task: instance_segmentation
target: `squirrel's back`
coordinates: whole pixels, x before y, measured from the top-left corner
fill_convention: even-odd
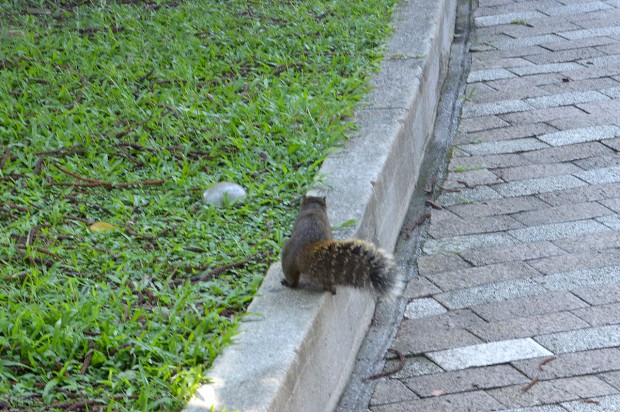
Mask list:
[[[282,266],[285,277],[282,283],[290,287],[296,287],[302,274],[311,282],[322,285],[324,289],[335,293],[335,285],[343,285],[372,290],[381,295],[395,296],[399,292],[402,281],[400,274],[393,269],[393,257],[369,242],[354,239],[346,240],[333,240],[326,210],[326,202],[324,197],[305,197],[290,238],[284,245],[282,253]]]

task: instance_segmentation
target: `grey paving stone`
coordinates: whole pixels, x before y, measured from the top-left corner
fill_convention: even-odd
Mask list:
[[[524,386],[522,385],[511,386],[487,391],[490,395],[507,407],[521,407],[536,406],[546,404],[551,404],[594,396],[601,396],[616,393],[615,389],[598,378],[591,376],[582,376],[545,381],[540,381],[530,387],[527,391],[523,390]]]
[[[620,87],[613,87],[609,88],[600,90],[600,92],[610,97],[611,98],[617,99],[620,98]]]
[[[521,180],[540,178],[563,175],[567,175],[581,171],[582,169],[570,163],[552,163],[548,164],[540,164],[498,169],[493,172],[497,178],[507,182]]]
[[[620,213],[620,198],[612,198],[610,199],[604,199],[600,201],[600,203],[610,210],[612,210],[617,213]]]
[[[535,282],[529,279],[517,279],[485,285],[468,288],[444,293],[436,295],[435,299],[450,309],[460,309],[489,303],[530,296],[540,295],[548,291]]]
[[[418,271],[422,277],[430,274],[442,272],[448,270],[454,270],[472,267],[471,265],[465,261],[459,256],[453,253],[440,253],[436,254],[423,256],[418,257],[417,261]]]
[[[590,67],[608,67],[620,63],[620,55],[612,55],[610,56],[603,56],[586,59],[577,62],[583,65]]]
[[[483,391],[477,391],[458,394],[442,396],[378,406],[372,407],[371,410],[375,412],[428,412],[426,411],[440,412],[498,410],[502,408],[502,405]]]
[[[517,213],[511,216],[516,220],[527,226],[535,226],[537,225],[588,219],[609,215],[612,212],[607,208],[596,202],[584,203],[551,207],[543,209]]]
[[[531,407],[519,408],[504,409],[503,412],[566,412],[566,409],[558,405],[542,405],[540,406],[535,406]]]
[[[620,410],[620,395],[611,395],[613,396],[595,397],[588,397],[587,403],[584,399],[572,402],[562,403],[561,406],[571,412],[584,412],[615,411]]]
[[[403,298],[407,299],[407,300],[431,296],[431,295],[436,294],[442,291],[438,288],[427,279],[421,276],[416,276],[408,282],[407,286],[403,294]]]
[[[547,275],[564,272],[605,267],[615,265],[620,265],[620,248],[611,248],[600,251],[590,251],[582,253],[574,253],[569,255],[561,256],[548,257],[530,261],[527,263],[532,267],[543,274]]]
[[[581,375],[588,375],[611,371],[620,370],[620,351],[616,348],[599,349],[562,354],[543,360],[537,359],[518,361],[512,363],[513,366],[531,379],[536,378],[543,380],[562,378]]]
[[[514,73],[502,68],[494,68],[492,69],[487,69],[471,71],[467,78],[467,83],[473,83],[491,80],[494,80],[517,77]]]
[[[547,53],[527,56],[527,59],[533,63],[539,64],[552,63],[559,63],[576,62],[584,59],[603,56],[604,52],[598,50],[590,47],[580,48],[559,51],[550,51]],[[564,87],[562,91],[565,92],[568,87]],[[591,90],[594,89],[590,87],[584,90]],[[578,29],[578,27],[574,25],[574,29]],[[570,28],[566,28],[566,30],[570,30]]]
[[[584,301],[592,305],[602,305],[620,302],[620,283],[616,283],[612,284],[606,284],[601,286],[587,287],[576,289],[571,292]]]
[[[564,238],[573,237],[594,233],[609,231],[610,229],[594,220],[588,220],[560,223],[529,227],[521,229],[516,229],[508,231],[509,234],[522,242],[552,241]]]
[[[619,86],[618,82],[610,78],[604,78],[586,79],[582,80],[558,83],[539,86],[541,89],[546,91],[550,94],[557,94],[569,91],[577,91],[596,90],[610,97],[614,97],[609,92]],[[559,53],[575,53],[576,50],[569,50],[562,52],[558,52],[552,53],[555,55]],[[586,48],[577,50],[594,50],[591,48]]]
[[[520,317],[498,322],[494,322],[480,326],[475,326],[467,329],[472,333],[485,341],[492,341],[521,338],[525,338],[536,335],[573,330],[583,328],[590,326],[587,322],[569,313],[563,312],[552,313],[530,317]]]
[[[538,136],[547,133],[551,133],[559,130],[546,123],[536,123],[534,124],[521,124],[490,130],[486,130],[468,133],[459,133],[455,141],[456,144],[478,143],[492,141],[506,140]]]
[[[462,119],[459,125],[459,129],[463,132],[467,132],[466,133],[499,128],[503,127],[510,126],[510,124],[496,116],[481,116],[483,117],[470,118],[466,118]]]
[[[431,298],[418,298],[420,299],[415,299],[409,302],[405,308],[404,317],[408,319],[415,319],[437,315],[448,312],[445,308],[435,300]]]
[[[549,147],[549,145],[534,138],[523,138],[521,139],[505,140],[494,142],[489,142],[460,145],[459,148],[464,151],[472,155],[486,155],[510,153],[516,153],[535,150]]]
[[[518,57],[514,58],[494,59],[488,59],[486,55],[482,54],[472,55],[471,72],[487,69],[504,68],[532,65],[533,63],[528,60],[524,58]],[[482,84],[478,86],[486,86]],[[511,77],[515,76],[513,73]],[[601,53],[605,53],[602,50]]]
[[[575,63],[569,63],[554,63],[544,64],[532,66],[528,66],[513,68],[510,71],[520,76],[524,76],[529,75],[547,73],[558,73],[566,71],[573,70],[581,69],[585,66]],[[545,41],[537,44],[549,43]],[[552,36],[558,41],[559,41],[556,36]],[[548,37],[546,36],[539,36],[542,37]]]
[[[499,322],[521,317],[528,317],[565,311],[587,307],[587,303],[568,292],[553,292],[542,295],[529,297],[525,298],[513,299],[505,301],[473,306],[472,310],[481,317],[489,322]]]
[[[597,157],[584,159],[572,162],[577,166],[584,170],[601,169],[608,167],[616,166],[620,166],[620,153],[615,155]],[[602,143],[611,148],[611,146],[608,145],[609,140]]]
[[[395,339],[392,345],[393,348],[405,354],[418,355],[426,352],[446,349],[461,346],[476,344],[482,342],[479,338],[464,329],[439,327],[425,328],[420,328],[420,321],[406,320],[402,323]]]
[[[604,141],[603,144],[604,144],[609,147],[616,151],[620,152],[620,138],[615,138],[617,139],[612,139]]]
[[[548,207],[548,204],[534,196],[524,196],[513,198],[504,198],[493,200],[488,200],[483,202],[470,204],[455,205],[448,209],[461,217],[467,219],[506,214],[511,214],[526,211],[539,209]]]
[[[421,397],[429,397],[439,393],[447,394],[472,391],[482,389],[489,389],[504,386],[519,384],[525,384],[530,380],[510,365],[498,365],[481,368],[472,368],[464,370],[453,371],[411,378],[403,381],[406,386]]]
[[[562,41],[565,36],[560,36],[553,34],[544,34],[544,35],[528,37],[516,39],[509,38],[493,40],[486,43],[500,50],[513,49],[521,49],[530,46],[545,45],[551,43]],[[541,71],[538,73],[544,73],[547,71]],[[535,74],[531,73],[525,72],[525,74]]]
[[[620,389],[620,371],[615,371],[611,372],[608,372],[599,374],[598,376],[607,383],[617,389]]]
[[[497,184],[492,188],[505,197],[518,197],[565,190],[587,185],[584,181],[579,179],[572,175],[560,175],[534,179],[529,179]]]
[[[584,91],[580,92],[569,92],[547,96],[543,96],[526,99],[525,102],[536,108],[548,108],[562,106],[566,106],[580,103],[584,103],[609,99],[609,97],[602,93],[595,91]]]
[[[550,122],[562,118],[575,116],[583,114],[584,109],[587,113],[589,111],[580,107],[578,108],[574,106],[560,106],[562,107],[557,107],[542,109],[536,109],[528,111],[508,113],[498,115],[499,118],[511,124],[533,123],[544,122]],[[585,105],[590,104],[594,104],[592,103],[586,103]]]
[[[463,188],[460,192],[453,192],[443,191],[437,199],[438,204],[444,207],[448,207],[461,204],[465,204],[502,198],[502,196],[488,186],[478,186],[472,189]]]
[[[512,22],[521,20],[521,21],[546,17],[545,15],[537,11],[526,11],[526,10],[503,14],[497,14],[486,16],[480,16],[475,18],[475,23],[476,27],[487,27],[492,26],[509,24]]]
[[[594,326],[614,325],[620,321],[620,303],[614,303],[614,304],[595,306],[587,308],[576,310],[572,312],[574,315]]]
[[[403,379],[430,374],[444,372],[441,368],[424,356],[418,356],[416,357],[407,357],[404,367],[399,371],[390,375],[390,379]],[[382,372],[393,370],[399,365],[400,361],[397,359],[387,360]]]
[[[425,242],[422,249],[425,254],[450,253],[455,253],[470,249],[476,249],[484,247],[516,243],[514,238],[505,233],[494,233],[490,234],[469,235],[440,239],[430,239]]]
[[[447,180],[443,183],[442,187],[451,189],[455,188],[462,189],[468,186],[474,186],[492,184],[498,182],[498,177],[493,173],[486,169],[481,169],[464,172],[450,173],[447,178]]]
[[[620,26],[609,26],[607,27],[602,27],[580,30],[558,33],[558,35],[567,39],[571,40],[575,40],[593,37],[611,36],[615,36],[620,35]]]
[[[491,169],[501,167],[513,167],[530,164],[530,161],[521,154],[498,154],[500,155],[478,156],[470,156],[466,157],[452,158],[449,167],[449,171],[464,171],[482,169],[487,168]],[[604,148],[610,152],[612,151],[608,148]],[[535,152],[527,152],[530,153],[537,153]]]
[[[472,219],[464,220],[460,218],[454,219],[447,219],[440,222],[431,224],[428,231],[429,235],[435,238],[441,238],[484,233],[495,232],[523,227],[523,225],[510,216],[501,215],[499,216],[490,216],[478,219]],[[606,209],[608,213],[610,212]]]
[[[605,3],[600,1],[591,1],[593,2],[588,2],[572,4],[569,5],[545,9],[545,14],[553,16],[567,16],[577,14],[581,14],[599,10],[604,10],[611,9],[614,8]]]
[[[409,400],[419,399],[414,393],[398,380],[394,379],[386,379],[388,380],[379,381],[376,386],[370,402],[370,406],[373,406],[398,402],[411,401]]]
[[[514,261],[527,261],[552,256],[564,255],[567,253],[550,242],[537,242],[535,243],[527,243],[512,245],[505,247],[498,247],[470,250],[465,251],[460,254],[462,258],[475,266],[481,266]]]
[[[595,327],[573,331],[548,334],[535,337],[533,338],[544,347],[556,354],[569,353],[604,348],[611,348],[620,346],[620,325],[611,325],[609,326]]]
[[[554,52],[558,51],[581,48],[593,47],[610,44],[614,43],[614,40],[608,37],[587,37],[582,39],[572,40],[565,40],[563,41],[544,44],[545,48]]]
[[[587,186],[559,192],[550,192],[539,195],[539,198],[545,202],[553,206],[559,206],[565,204],[575,204],[602,200],[620,196],[620,184],[615,183],[615,184],[591,186]]]
[[[533,164],[548,163],[556,163],[579,160],[598,156],[613,155],[613,151],[598,142],[577,144],[540,150],[521,154],[522,157]]]
[[[504,263],[440,273],[428,276],[429,280],[440,287],[443,291],[447,291],[512,279],[539,277],[539,273],[532,269],[523,262],[509,262]]]
[[[527,359],[552,355],[553,354],[529,338],[486,343],[463,347],[458,347],[441,351],[426,353],[428,357],[445,370],[450,371],[460,370],[475,367],[501,364],[523,359]]]
[[[462,113],[462,117],[466,119],[475,117],[488,116],[525,111],[531,110],[533,107],[521,100],[505,100],[501,101],[477,104],[468,104],[463,106]]]
[[[611,229],[616,231],[620,231],[620,216],[613,214],[615,215],[610,215],[597,218],[595,219],[599,222],[603,224]]]
[[[597,126],[582,128],[561,131],[542,135],[537,138],[553,146],[561,146],[587,142],[614,138],[620,136],[620,127],[613,125],[600,125],[602,126]]]
[[[594,185],[598,185],[612,183],[616,183],[620,182],[620,166],[615,166],[613,167],[604,168],[600,169],[596,169],[575,173],[573,175],[587,182]]]
[[[580,270],[569,272],[558,273],[534,279],[538,283],[547,289],[556,291],[563,290],[575,290],[586,287],[590,287],[600,285],[612,285],[620,282],[620,266],[606,267]]]

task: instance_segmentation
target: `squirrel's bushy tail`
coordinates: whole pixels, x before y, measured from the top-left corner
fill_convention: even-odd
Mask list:
[[[396,297],[402,286],[402,278],[399,272],[394,269],[393,257],[373,244],[368,242],[354,239],[350,240],[330,240],[309,244],[307,250],[313,258],[307,260],[307,270],[311,276],[326,280],[326,286],[344,285],[373,290],[377,294],[390,298]]]

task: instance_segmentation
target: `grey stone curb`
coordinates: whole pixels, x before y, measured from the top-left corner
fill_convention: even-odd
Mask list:
[[[329,218],[335,228],[345,221],[357,221],[356,225],[334,235],[340,238],[355,237],[372,241],[387,250],[393,250],[418,178],[424,154],[431,137],[454,29],[456,0],[410,0],[402,3],[394,19],[394,31],[382,63],[372,82],[374,87],[365,104],[354,116],[359,129],[344,148],[326,159],[319,172],[317,190],[327,195]],[[369,294],[346,288],[339,288],[336,296],[304,288],[291,290],[280,285],[281,267],[276,263],[269,270],[241,325],[236,339],[216,360],[208,376],[211,382],[200,387],[185,409],[186,412],[231,410],[252,411],[329,411],[334,409],[348,380],[359,349],[374,313],[375,302]]]

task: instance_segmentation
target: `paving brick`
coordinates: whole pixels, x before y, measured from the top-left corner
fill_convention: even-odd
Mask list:
[[[612,325],[618,323],[620,319],[620,303],[614,303],[614,304],[595,306],[587,308],[576,310],[572,312],[574,315],[594,326]]]
[[[572,353],[561,354],[544,360],[537,359],[518,361],[512,363],[513,366],[531,379],[536,378],[543,380],[562,378],[581,375],[588,375],[611,371],[620,370],[620,351],[616,348],[606,348]]]
[[[502,114],[526,111],[531,110],[533,107],[521,100],[503,100],[505,101],[500,101],[485,103],[464,105],[462,112],[462,117],[466,119],[467,118],[498,115]]]
[[[458,192],[453,192],[443,191],[441,195],[438,198],[436,203],[444,207],[448,207],[456,205],[490,200],[503,198],[502,196],[488,186],[478,186],[471,189],[466,188],[462,189]]]
[[[504,263],[440,273],[427,276],[431,281],[440,287],[443,291],[447,291],[512,279],[539,277],[539,273],[532,269],[523,262],[509,262]]]
[[[567,253],[550,242],[536,242],[534,243],[525,243],[521,244],[480,249],[463,251],[459,254],[463,259],[475,266],[481,266],[514,261],[528,261],[545,257],[563,255]]]
[[[493,40],[486,43],[500,50],[513,49],[521,49],[530,46],[535,46],[562,41],[565,36],[560,36],[553,34],[545,34],[537,36],[527,37],[517,39],[509,38]],[[551,67],[542,69],[542,70],[559,71],[559,69]],[[536,73],[545,73],[550,71],[540,71]],[[522,74],[535,74],[531,72],[525,72]],[[569,70],[567,68],[560,70]]]
[[[440,239],[430,239],[425,242],[422,251],[427,254],[446,253],[457,253],[465,250],[505,244],[511,244],[516,243],[514,238],[505,233],[494,233],[492,234],[487,234],[469,235]]]
[[[441,292],[442,291],[424,277],[420,276],[416,276],[409,281],[405,290],[402,297],[408,300],[418,298],[427,297]]]
[[[620,395],[611,395],[613,396],[595,397],[590,397],[576,401],[564,403],[561,404],[565,409],[571,412],[585,412],[616,411],[620,410]]]
[[[409,302],[405,308],[404,317],[408,319],[415,319],[437,315],[442,314],[448,312],[445,308],[432,298],[422,298],[418,299],[415,299]]]
[[[545,13],[552,16],[564,16],[568,15],[588,13],[593,11],[602,10],[612,9],[612,7],[603,2],[599,1],[589,2],[579,3],[563,6],[545,9]]]
[[[612,210],[617,213],[620,213],[620,198],[612,198],[610,199],[605,199],[600,201],[600,203],[610,210]]]
[[[614,139],[610,139],[603,142],[603,144],[604,144],[614,150],[620,152],[620,138],[616,138]]]
[[[530,111],[515,112],[504,114],[499,114],[498,117],[510,124],[534,123],[541,122],[549,122],[561,118],[576,116],[583,113],[583,109],[572,106],[565,106],[561,107],[557,107],[542,109],[528,110]]]
[[[549,147],[549,145],[534,138],[524,138],[520,139],[506,140],[500,141],[468,144],[459,146],[460,149],[472,155],[486,155],[510,153],[516,153],[535,150]]]
[[[602,126],[597,126],[582,128],[561,131],[542,135],[538,137],[540,140],[553,146],[560,146],[569,145],[614,138],[620,136],[620,127],[613,125],[600,125]]]
[[[544,163],[556,163],[584,159],[597,156],[612,155],[613,151],[598,142],[590,142],[559,147],[555,147],[522,154],[521,156],[530,162],[535,164]]]
[[[404,367],[396,373],[390,374],[390,379],[403,379],[430,374],[444,372],[441,368],[424,356],[417,356],[415,357],[407,357]],[[386,360],[383,372],[394,370],[401,362],[397,359]]]
[[[575,176],[593,185],[598,185],[612,183],[616,183],[620,182],[620,166],[614,166],[600,169],[594,169],[586,171],[574,173],[574,177]]]
[[[527,226],[534,226],[538,225],[589,219],[608,215],[612,212],[607,208],[596,202],[557,206],[538,210],[523,212],[512,215],[513,218]]]
[[[522,242],[548,241],[594,233],[604,232],[610,229],[594,220],[588,220],[560,223],[556,223],[545,225],[528,227],[521,229],[516,229],[508,231],[509,234]]]
[[[607,232],[597,234],[589,235],[573,238],[558,240],[554,242],[555,245],[570,253],[598,250],[603,250],[611,248],[616,248],[620,247],[620,232]]]
[[[608,185],[603,185],[582,187],[575,189],[567,190],[559,192],[554,192],[544,193],[538,196],[543,201],[553,206],[559,206],[565,204],[576,204],[603,200],[620,196],[620,184],[610,184]]]
[[[560,36],[570,40],[575,40],[594,37],[613,36],[620,35],[620,26],[610,26],[606,27],[601,27],[589,29],[580,30],[558,33]]]
[[[599,378],[600,378],[612,386],[617,389],[620,389],[620,371],[615,371],[611,372],[603,373],[599,374]]]
[[[555,333],[534,337],[535,341],[541,344],[541,345],[555,354],[569,353],[604,348],[611,348],[620,346],[620,325],[612,325],[608,326],[595,327],[573,331]]]
[[[557,403],[592,396],[600,396],[617,393],[615,389],[598,378],[591,376],[583,376],[538,382],[525,391],[523,385],[518,385],[486,391],[494,398],[507,407],[523,407]]]
[[[566,71],[573,70],[581,69],[585,66],[575,63],[550,63],[548,64],[543,64],[532,66],[526,66],[514,68],[511,69],[512,72],[520,76],[524,76],[528,75],[548,73],[558,73]],[[537,44],[548,43],[545,41]],[[561,40],[556,38],[557,42]],[[539,36],[542,37],[549,37],[547,36]]]
[[[558,273],[534,279],[534,280],[547,289],[556,291],[563,290],[575,290],[586,287],[590,287],[600,285],[610,285],[620,283],[620,267],[616,266],[578,270],[570,272],[566,272]]]
[[[456,219],[450,219],[437,223],[431,224],[428,231],[429,235],[435,238],[450,237],[465,235],[494,232],[523,227],[523,225],[509,216],[501,215],[499,216],[490,216],[478,219],[472,219],[464,220],[460,218]],[[610,212],[604,208],[608,213]]]
[[[575,165],[585,170],[600,169],[608,167],[616,166],[620,166],[620,154],[612,154],[614,155],[603,156],[590,158],[579,160],[574,162]],[[608,145],[608,141],[604,141],[603,144]]]
[[[590,48],[603,45],[607,45],[614,42],[614,40],[608,37],[592,37],[588,38],[585,38],[574,40],[575,39],[549,43],[544,44],[544,48],[555,52],[565,50],[581,48]]]
[[[540,18],[546,16],[538,11],[531,11],[523,10],[510,13],[502,14],[497,14],[486,16],[480,16],[475,18],[475,23],[476,27],[487,27],[492,26],[509,24],[514,21],[519,20],[527,20]]]
[[[469,329],[470,332],[479,337],[485,341],[492,341],[521,338],[526,338],[530,336],[578,329],[590,326],[587,322],[569,313],[562,312],[553,313],[530,317],[520,317],[498,322],[494,322],[480,326],[475,326]]]
[[[468,411],[499,410],[503,406],[483,391],[477,391],[460,394],[443,396],[423,399],[373,407],[370,409],[375,412],[425,412],[429,411],[438,412]]]
[[[540,406],[535,406],[531,407],[519,408],[504,409],[503,412],[566,412],[566,409],[558,405],[542,405]]]
[[[576,104],[575,106],[580,110],[586,113],[595,115],[596,117],[603,118],[617,114],[620,110],[620,100],[614,99],[607,102],[593,102]],[[620,73],[620,64],[613,67],[618,67]],[[614,123],[618,120],[614,120],[613,123]],[[497,116],[501,118],[503,116]]]
[[[475,344],[483,342],[479,338],[464,329],[438,326],[436,328],[431,322],[430,326],[425,327],[425,323],[419,320],[409,320],[405,319],[402,323],[395,339],[392,345],[393,348],[405,354],[417,355],[425,352],[441,350],[455,347]]]
[[[598,66],[600,67],[589,66],[579,70],[574,70],[561,73],[563,76],[572,80],[594,79],[595,78],[608,77],[617,76],[620,72],[620,68],[616,65],[611,66]]]
[[[582,171],[582,169],[570,163],[552,163],[550,164],[540,164],[498,169],[494,171],[498,178],[506,182],[513,181],[539,178],[563,175],[566,175]]]
[[[520,317],[529,317],[587,307],[586,303],[572,294],[567,292],[554,292],[543,295],[497,302],[481,305],[473,306],[472,310],[481,317],[490,322],[498,322]]]
[[[551,63],[560,63],[575,62],[579,60],[596,57],[603,56],[605,52],[589,47],[584,48],[579,48],[553,52],[529,56],[526,57],[530,62],[538,64]]]
[[[583,91],[581,92],[568,92],[564,93],[525,99],[525,102],[530,105],[537,108],[548,108],[562,106],[567,106],[575,104],[592,102],[594,101],[609,100],[609,97],[602,93],[595,91]]]
[[[480,169],[478,170],[473,170],[465,172],[455,173],[450,173],[446,181],[443,183],[442,187],[451,189],[456,188],[462,189],[467,186],[476,186],[497,183],[498,179],[495,174],[486,169]]]
[[[539,86],[542,90],[546,90],[550,94],[556,94],[568,91],[574,91],[597,90],[606,95],[613,97],[605,90],[611,90],[619,85],[618,82],[610,78],[598,78],[594,79],[589,79],[545,85]],[[570,51],[552,53],[555,55],[569,52],[573,53],[576,51]],[[590,47],[585,49],[577,49],[580,50],[592,50]]]
[[[459,133],[455,143],[460,144],[476,143],[524,138],[531,137],[554,132],[558,130],[546,123],[536,123],[534,124],[522,124],[482,131],[467,133]]]
[[[532,267],[543,274],[547,275],[564,272],[605,267],[615,265],[620,265],[620,248],[614,248],[601,251],[590,251],[582,253],[574,253],[569,255],[548,257],[530,261],[527,263]]]
[[[426,353],[428,357],[445,370],[450,371],[460,370],[475,367],[501,364],[523,359],[527,359],[552,355],[549,351],[542,347],[530,338],[525,338],[486,343],[463,347],[458,347],[441,351]]]
[[[406,386],[421,397],[427,397],[434,396],[438,393],[449,394],[463,392],[468,392],[483,389],[488,389],[517,384],[525,384],[530,380],[510,365],[499,365],[482,368],[473,368],[469,369],[416,377],[402,381]]]
[[[479,70],[501,68],[509,68],[514,67],[531,65],[534,64],[524,58],[516,57],[518,58],[490,59],[486,58],[486,56],[482,55],[473,55],[472,58],[470,73]],[[512,72],[510,77],[516,77]],[[600,53],[604,53],[604,51],[600,51]],[[484,87],[484,84],[479,85]]]
[[[612,283],[599,286],[581,288],[573,290],[574,294],[586,302],[592,305],[602,305],[620,302],[620,283]]]
[[[455,291],[447,292],[433,296],[435,299],[450,309],[460,309],[489,303],[530,296],[541,295],[547,292],[544,288],[532,280],[528,279],[517,279],[485,285],[472,287]]]
[[[370,406],[401,402],[419,399],[414,393],[398,380],[394,379],[389,379],[387,380],[379,381],[375,387],[374,393],[370,402]]]
[[[468,268],[472,266],[455,253],[440,253],[427,256],[422,256],[418,257],[417,262],[418,270],[421,276],[425,276],[430,274],[459,269]]]
[[[586,186],[586,183],[573,175],[561,175],[554,176],[503,183],[494,185],[493,189],[503,196],[508,197],[513,197],[533,195],[543,193],[560,191],[579,187]]]
[[[491,216],[503,214],[511,214],[526,211],[539,209],[548,207],[548,204],[534,196],[523,196],[514,198],[504,198],[493,200],[488,200],[481,203],[466,204],[460,205],[454,205],[448,209],[463,218],[477,218],[487,216]]]
[[[467,78],[467,83],[474,83],[483,81],[503,79],[517,77],[514,73],[502,68],[494,68],[490,69],[477,70],[471,71]]]
[[[509,126],[510,124],[496,116],[483,116],[481,117],[472,118],[466,119],[468,118],[462,119],[459,125],[459,129],[463,132],[474,132],[478,131],[494,129]]]
[[[520,154],[498,154],[500,155],[479,156],[475,156],[452,158],[449,167],[450,171],[463,171],[487,168],[491,169],[501,167],[513,167],[530,164],[530,162]],[[604,150],[610,151],[609,147]]]
[[[608,56],[603,56],[586,59],[577,62],[581,64],[590,67],[608,67],[612,65],[617,65],[620,61],[620,55],[610,55],[612,56],[606,55]]]

